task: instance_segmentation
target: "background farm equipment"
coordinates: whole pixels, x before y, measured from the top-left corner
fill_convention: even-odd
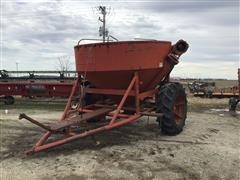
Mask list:
[[[190,93],[198,94],[201,93],[199,94],[204,93],[202,94],[206,97],[211,97],[215,86],[215,82],[211,82],[197,81],[193,81],[192,83],[188,83],[188,86]]]
[[[0,70],[0,98],[5,104],[9,105],[14,103],[14,96],[31,97],[29,98],[38,97],[60,97],[67,98],[70,94],[73,84],[73,83],[76,78],[76,71],[68,71],[64,72],[58,71],[12,71]]]
[[[238,96],[234,96],[230,97],[229,102],[229,111],[231,112],[235,112],[238,104],[240,101],[240,69],[238,69],[238,86],[237,90],[238,92]]]
[[[9,82],[21,80],[32,81],[42,80],[53,81],[55,80],[58,81],[75,80],[76,78],[76,72],[74,71],[14,71],[0,70],[0,82]]]
[[[61,145],[74,140],[96,134],[100,132],[116,128],[137,120],[142,116],[156,116],[163,133],[170,135],[175,135],[181,132],[185,124],[187,105],[186,95],[182,86],[178,83],[169,82],[169,76],[173,68],[178,62],[180,56],[187,51],[188,45],[185,41],[181,40],[172,46],[169,41],[137,41],[115,42],[109,42],[93,44],[78,45],[74,47],[75,52],[76,68],[78,74],[78,78],[74,83],[71,93],[60,121],[49,126],[43,124],[24,114],[20,114],[19,118],[28,120],[47,131],[28,153],[33,153],[38,152]],[[60,133],[66,135],[64,138],[46,142],[51,135]],[[100,123],[94,123],[94,127],[84,129],[80,128],[91,122],[102,122]]]
[[[234,97],[238,99],[239,95],[239,86],[237,85],[231,87],[227,87],[226,85],[223,87],[218,87],[218,82],[209,82],[199,81],[195,81],[191,83],[188,83],[188,88],[191,94],[192,92],[195,97],[212,98],[229,98]],[[222,80],[223,82],[225,81],[223,80]]]

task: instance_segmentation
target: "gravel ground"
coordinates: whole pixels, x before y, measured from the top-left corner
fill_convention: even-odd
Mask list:
[[[7,106],[2,106],[0,110],[1,136],[0,165],[0,180],[11,179],[17,180],[20,179],[45,179],[50,180],[54,179],[63,180],[92,179],[154,179],[159,180],[202,179],[219,180],[217,179],[236,180],[240,180],[240,114],[233,116],[227,112],[227,100],[212,99],[211,101],[199,98],[189,98],[189,111],[184,130],[179,136],[166,136],[161,133],[154,118],[147,121],[146,117],[141,118],[140,120],[126,126],[96,135],[94,140],[90,137],[83,139],[40,153],[30,156],[25,156],[24,151],[30,149],[44,131],[26,121],[19,121],[17,118],[19,113],[25,112],[29,115],[46,123],[51,123],[61,116],[61,112],[53,109],[44,108],[27,110],[15,106],[9,109],[7,115],[5,110]]]

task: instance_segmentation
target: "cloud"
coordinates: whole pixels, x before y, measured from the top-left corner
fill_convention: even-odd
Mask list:
[[[213,78],[225,79],[223,78],[232,79],[232,78],[236,79],[237,75],[237,71],[236,67],[238,65],[234,62],[229,62],[227,61],[219,64],[219,62],[217,61],[211,61],[207,63],[197,62],[187,62],[183,60],[174,68],[172,75],[173,76],[187,78],[211,78],[215,77]]]
[[[164,0],[161,0],[157,1],[152,1],[152,3],[147,3],[147,1],[139,1],[139,7],[146,9],[149,9],[150,11],[163,12],[168,12],[166,13],[172,12],[183,13],[187,14],[192,13],[194,14],[200,12],[204,12],[224,7],[233,7],[238,5],[239,3],[238,1],[232,0],[185,0],[181,1],[175,0],[170,0],[168,1]]]
[[[237,78],[236,73],[239,62],[239,1],[231,0],[227,1],[221,0],[204,0],[200,1],[194,0],[175,1],[177,0],[165,1],[138,1],[123,1],[125,0],[117,1],[45,1],[39,0],[32,3],[28,1],[4,1],[1,7],[2,12],[1,21],[1,31],[3,36],[1,40],[3,68],[10,70],[15,70],[15,61],[19,61],[19,69],[24,70],[40,70],[44,69],[55,70],[55,66],[58,56],[66,55],[71,57],[72,63],[74,63],[73,47],[79,39],[86,38],[98,38],[98,29],[100,25],[98,18],[99,14],[96,10],[97,6],[101,4],[109,7],[110,14],[107,15],[107,25],[111,35],[115,36],[120,40],[131,40],[135,38],[141,38],[165,40],[169,40],[175,42],[179,39],[184,39],[188,41],[190,45],[189,51],[182,57],[182,61],[174,72],[179,76],[186,74],[190,76],[209,77],[220,77]]]

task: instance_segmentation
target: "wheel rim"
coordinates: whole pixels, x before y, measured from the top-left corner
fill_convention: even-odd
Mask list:
[[[177,125],[181,124],[183,121],[185,117],[185,101],[184,97],[180,96],[178,96],[175,101],[173,108],[174,114],[174,118]]]

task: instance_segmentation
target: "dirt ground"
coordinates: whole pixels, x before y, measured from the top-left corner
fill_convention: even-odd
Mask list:
[[[216,180],[220,179],[233,180],[240,180],[240,112],[235,116],[230,115],[227,109],[228,99],[211,99],[189,98],[189,111],[184,130],[179,136],[166,136],[161,133],[154,118],[147,121],[147,117],[140,118],[140,120],[128,125],[111,131],[101,133],[95,137],[95,141],[90,137],[73,142],[51,150],[30,156],[25,156],[24,151],[30,149],[43,132],[41,129],[24,120],[18,121],[18,114],[24,112],[32,117],[40,120],[46,123],[52,123],[55,119],[60,117],[62,105],[58,105],[56,110],[46,102],[41,104],[41,108],[36,107],[31,109],[24,108],[17,104],[11,107],[2,105],[0,111],[1,134],[0,167],[0,179],[28,180],[40,179],[49,180],[56,179],[61,180],[94,179],[154,179],[158,180],[205,179]],[[96,144],[97,140],[100,144]]]

